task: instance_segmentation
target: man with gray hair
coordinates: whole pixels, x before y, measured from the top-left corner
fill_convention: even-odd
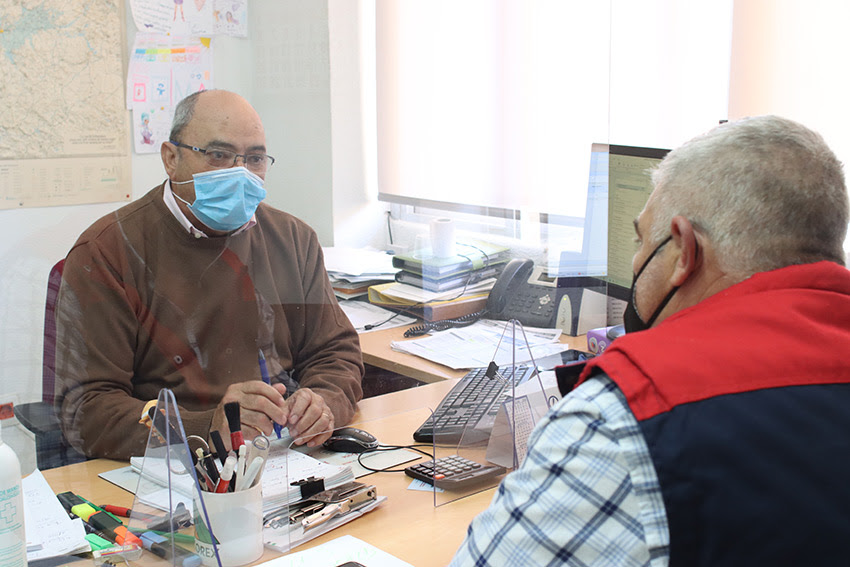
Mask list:
[[[633,260],[634,282],[624,321],[628,332],[584,367],[577,386],[553,407],[532,433],[525,462],[502,482],[490,507],[473,521],[452,565],[771,565],[844,564],[850,527],[850,436],[850,365],[842,359],[850,349],[850,273],[844,266],[843,244],[848,222],[848,201],[841,165],[819,135],[792,121],[770,115],[728,122],[670,152],[652,175],[654,190],[635,224],[639,246]]]

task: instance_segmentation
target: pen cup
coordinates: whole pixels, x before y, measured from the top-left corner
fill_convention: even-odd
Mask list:
[[[195,518],[195,553],[200,556],[205,566],[218,566],[211,537],[215,537],[222,567],[236,567],[250,563],[260,558],[263,553],[263,528],[262,489],[261,482],[249,489],[233,492],[218,493],[204,492],[203,498],[211,527],[211,536],[197,494],[195,498],[194,512]]]

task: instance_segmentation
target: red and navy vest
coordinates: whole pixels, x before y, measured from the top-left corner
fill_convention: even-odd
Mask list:
[[[622,390],[646,440],[659,479],[670,530],[670,561],[672,566],[757,566],[850,565],[850,271],[836,263],[818,262],[758,274],[664,320],[656,328],[618,338],[603,354],[589,362],[579,381],[603,370]]]

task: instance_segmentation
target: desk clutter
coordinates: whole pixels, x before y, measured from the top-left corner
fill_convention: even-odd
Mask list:
[[[456,242],[454,255],[440,257],[429,247],[418,249],[409,254],[398,254],[392,257],[392,265],[398,269],[394,282],[370,286],[368,292],[369,301],[373,304],[396,310],[402,310],[428,321],[458,318],[483,310],[489,293],[509,257],[509,248],[478,240],[469,240]]]

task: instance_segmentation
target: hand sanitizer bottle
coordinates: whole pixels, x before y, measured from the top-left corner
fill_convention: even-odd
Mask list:
[[[0,565],[7,567],[26,567],[27,562],[22,483],[20,464],[14,450],[2,441],[2,428],[0,428]]]

